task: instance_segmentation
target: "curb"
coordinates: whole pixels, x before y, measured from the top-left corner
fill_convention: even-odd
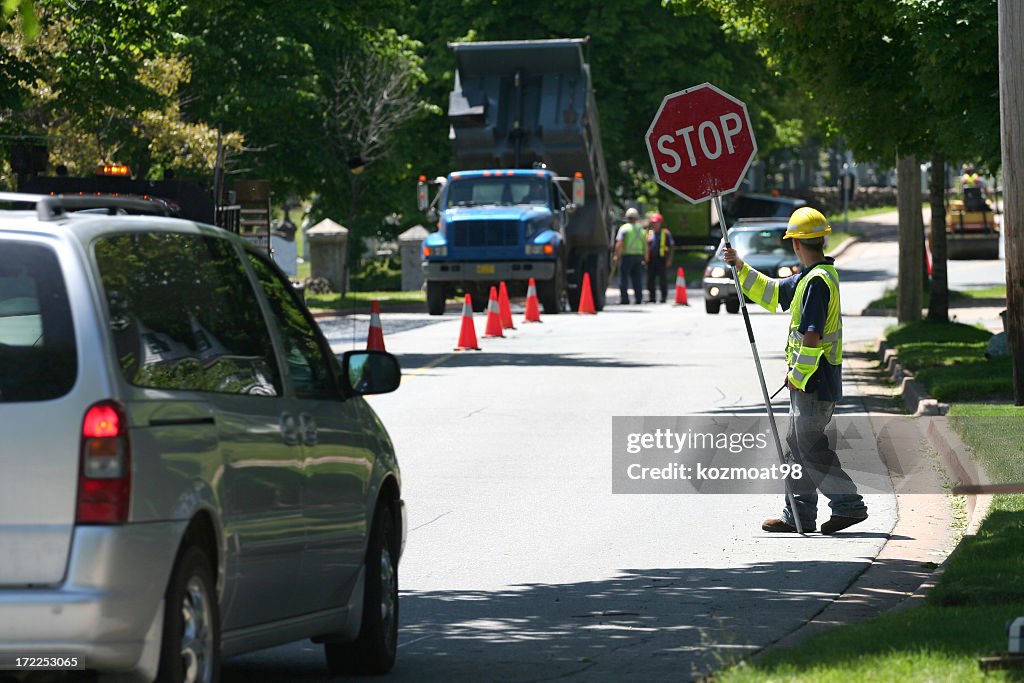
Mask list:
[[[353,307],[349,307],[341,309],[309,309],[314,319],[318,319],[341,317],[360,314],[369,316],[369,302],[365,306]],[[390,305],[381,313],[407,313],[424,312],[424,308],[425,304],[418,302],[416,303]]]
[[[914,375],[903,367],[899,360],[896,350],[891,347],[886,340],[881,338],[877,341],[878,349],[878,356],[895,385],[899,386],[903,401],[909,413],[915,416],[932,416],[945,415],[948,410],[949,405],[940,403],[929,395],[922,385],[914,379]]]
[[[863,621],[883,613],[910,608],[922,604],[929,590],[938,583],[950,559],[959,547],[959,541],[936,568],[928,568],[922,563],[919,571],[888,566],[878,560],[898,560],[915,551],[915,538],[905,532],[913,525],[917,536],[931,532],[935,535],[924,540],[926,544],[947,541],[953,536],[948,522],[937,523],[940,517],[932,509],[921,513],[916,508],[922,496],[912,498],[905,494],[897,494],[898,520],[872,564],[852,580],[839,596],[803,625],[755,653],[751,658],[755,660],[770,651],[795,645],[810,637],[834,627]],[[905,404],[918,416],[930,417],[925,432],[928,443],[936,450],[948,478],[953,481],[984,483],[989,482],[981,467],[973,459],[968,448],[948,424],[948,418],[939,415],[940,404],[927,393],[900,364],[896,351],[879,338],[878,354],[898,385]],[[991,504],[992,495],[968,495],[966,499],[967,525],[963,537],[975,535]],[[939,493],[936,497],[945,505],[949,495]],[[925,500],[926,506],[934,499]]]
[[[863,238],[859,237],[851,237],[842,243],[834,250],[829,252],[827,255],[833,258],[838,258],[848,249],[854,245],[861,242]]]

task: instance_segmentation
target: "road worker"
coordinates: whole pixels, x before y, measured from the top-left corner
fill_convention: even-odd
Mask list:
[[[643,302],[643,263],[646,250],[646,230],[638,223],[640,216],[639,211],[634,208],[628,208],[625,214],[626,222],[618,230],[615,247],[615,259],[619,264],[620,294],[620,304],[629,304],[629,288],[632,284],[634,295],[634,303],[639,304]]]
[[[982,197],[988,199],[988,193],[987,184],[983,178],[977,173],[975,167],[971,164],[964,164],[962,167],[962,174],[960,180],[961,188],[969,188],[976,187],[980,189]]]
[[[743,292],[749,299],[771,312],[790,310],[790,321],[786,352],[788,367],[786,385],[790,391],[790,420],[786,441],[791,462],[802,466],[802,477],[788,479],[803,531],[816,530],[818,490],[828,497],[832,515],[821,527],[822,534],[832,534],[867,519],[867,508],[853,481],[843,470],[825,432],[837,402],[842,396],[842,319],[840,309],[839,276],[830,257],[824,256],[825,237],[832,229],[820,211],[802,206],[791,215],[784,238],[793,239],[794,250],[801,264],[801,272],[782,279],[770,278],[752,268],[731,248],[723,250],[725,261],[736,268]],[[797,527],[788,504],[780,517],[764,520],[762,530],[770,532],[795,532]]]
[[[668,285],[667,278],[667,270],[671,267],[674,249],[674,242],[669,229],[665,226],[663,216],[659,213],[655,213],[649,217],[649,227],[647,235],[647,248],[645,261],[647,266],[647,284],[650,302],[654,303],[659,301],[657,294],[660,292],[660,302],[664,304],[667,300]]]

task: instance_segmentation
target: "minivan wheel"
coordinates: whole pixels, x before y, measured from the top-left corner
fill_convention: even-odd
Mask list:
[[[729,299],[731,300],[727,300],[725,304],[727,312],[731,314],[735,314],[739,313],[740,309],[740,302],[738,299],[734,300]]]
[[[705,301],[705,306],[707,314],[718,314],[720,310],[721,304],[721,300],[708,298],[706,296]]]
[[[374,675],[385,674],[392,669],[396,657],[399,613],[397,560],[394,550],[396,543],[393,518],[390,511],[384,504],[379,504],[376,509],[366,555],[366,573],[362,620],[360,634],[353,643],[325,643],[324,647],[328,669],[331,675]]]
[[[219,614],[211,564],[205,553],[192,545],[182,550],[172,573],[165,596],[164,623],[159,668],[156,683],[215,683],[220,677],[220,633]]]

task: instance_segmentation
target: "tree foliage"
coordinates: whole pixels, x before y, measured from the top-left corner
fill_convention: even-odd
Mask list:
[[[993,164],[999,156],[998,72],[995,0],[859,0],[853,3],[824,3],[813,0],[698,0],[698,4],[718,11],[729,31],[755,41],[770,63],[800,83],[825,129],[842,135],[859,158],[892,163],[897,153],[924,155],[943,150],[950,158],[979,158]]]
[[[431,101],[444,105],[453,85],[455,62],[447,41],[570,38],[590,37],[586,52],[590,65],[601,123],[603,145],[613,185],[632,185],[629,170],[650,171],[644,136],[664,95],[709,81],[747,102],[763,153],[801,138],[798,112],[789,106],[788,81],[767,68],[755,45],[723,32],[715,15],[705,8],[671,5],[653,0],[611,0],[601,3],[561,0],[539,3],[495,3],[488,0],[435,0],[417,3],[407,30],[424,43]],[[424,172],[432,176],[449,171],[450,147],[426,158]],[[446,141],[448,124],[442,116],[430,123],[432,139]],[[626,187],[626,193],[637,192],[639,187]],[[643,172],[633,178],[642,183]]]
[[[179,87],[190,79],[189,61],[175,55],[177,6],[157,0],[95,0],[84,3],[41,1],[36,4],[39,17],[38,31],[31,39],[10,19],[2,36],[6,63],[18,65],[17,72],[6,72],[9,96],[16,104],[2,122],[5,134],[45,140],[49,149],[51,165],[64,164],[72,174],[90,174],[98,163],[122,162],[130,164],[139,176],[158,176],[167,169],[207,175],[212,167],[217,133],[201,122],[187,121],[182,113]],[[229,147],[240,147],[241,136],[229,134],[224,138]]]

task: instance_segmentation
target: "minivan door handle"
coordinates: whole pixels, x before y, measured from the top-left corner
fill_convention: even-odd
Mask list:
[[[299,427],[304,445],[309,446],[316,446],[318,439],[318,428],[315,420],[312,415],[305,413],[300,413],[299,418]]]
[[[279,423],[283,442],[287,445],[291,446],[298,445],[299,441],[299,426],[294,416],[286,411],[280,414]]]

